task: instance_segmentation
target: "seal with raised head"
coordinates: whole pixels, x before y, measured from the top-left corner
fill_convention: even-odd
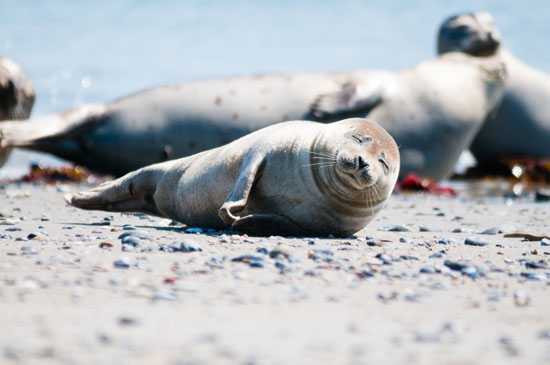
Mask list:
[[[0,57],[0,121],[4,120],[25,119],[29,118],[35,98],[35,94],[33,85],[31,81],[16,62],[8,58]],[[0,167],[4,165],[11,152],[11,148],[0,148]],[[0,129],[0,131],[0,141],[2,138]]]
[[[248,76],[193,82],[156,88],[103,105],[85,105],[69,111],[22,123],[4,123],[0,127],[3,137],[0,141],[0,147],[18,146],[55,154],[98,171],[119,175],[153,163],[186,156],[220,146],[256,130],[281,121],[308,119],[326,123],[351,117],[366,117],[382,125],[395,138],[401,149],[403,174],[414,172],[437,180],[449,176],[461,152],[471,141],[487,114],[499,97],[502,84],[502,65],[492,60],[457,53],[442,56],[396,72],[370,70],[314,74]]]
[[[103,184],[89,192],[65,195],[65,200],[71,205],[84,209],[124,212],[129,211],[140,212],[178,220],[190,226],[226,229],[257,235],[315,236],[349,236],[364,227],[384,205],[393,190],[399,171],[399,150],[393,138],[380,126],[367,120],[355,118],[327,124],[304,121],[286,122],[259,130],[224,146],[191,156],[146,167],[113,181]]]
[[[505,85],[505,90],[500,103],[496,107],[488,116],[484,124],[471,144],[470,149],[480,163],[489,163],[503,158],[518,157],[550,158],[550,73],[536,69],[522,62],[501,46],[501,34],[493,22],[493,18],[489,13],[479,12],[477,13],[463,13],[448,18],[441,26],[438,37],[438,53],[461,52],[481,58],[499,56],[505,64],[508,76]]]

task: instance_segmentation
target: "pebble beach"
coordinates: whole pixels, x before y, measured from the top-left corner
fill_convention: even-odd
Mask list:
[[[87,185],[4,184],[0,190],[0,363],[29,364],[210,364],[221,363],[244,364],[541,364],[550,363],[550,204],[527,197],[513,200],[503,197],[446,197],[421,193],[397,193],[369,225],[355,235],[345,239],[256,237],[183,226],[169,220],[138,214],[125,214],[76,210],[62,200],[63,193],[88,189]]]

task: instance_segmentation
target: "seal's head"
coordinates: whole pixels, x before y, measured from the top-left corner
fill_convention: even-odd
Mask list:
[[[368,197],[367,205],[374,203],[373,198],[378,203],[383,203],[391,193],[398,177],[400,162],[398,146],[392,137],[379,125],[364,119],[353,118],[334,123],[329,126],[322,142],[317,145],[317,154],[312,155],[313,160],[324,161],[327,168],[319,170],[331,187],[337,193],[339,200],[354,201],[359,204],[364,197]]]
[[[444,21],[439,30],[437,43],[438,49],[438,54],[450,52],[462,52],[479,57],[484,57],[493,55],[498,51],[501,41],[500,31],[493,25],[493,18],[489,13],[483,12],[476,13],[464,13],[453,16]]]

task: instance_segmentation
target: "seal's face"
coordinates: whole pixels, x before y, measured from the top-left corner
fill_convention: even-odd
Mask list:
[[[488,13],[481,12],[470,14],[462,14],[454,16],[446,20],[440,28],[438,38],[438,54],[456,51],[461,52],[480,57],[492,56],[498,49],[500,45],[500,33],[494,25],[492,16]]]
[[[390,194],[396,181],[399,170],[399,154],[397,145],[391,136],[381,127],[374,123],[359,119],[352,119],[341,122],[344,126],[339,137],[342,141],[336,154],[336,160],[335,171],[342,182],[350,188],[360,190],[374,188],[380,193],[386,195]]]

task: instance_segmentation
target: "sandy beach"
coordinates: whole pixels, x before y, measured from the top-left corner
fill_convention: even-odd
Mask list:
[[[550,363],[550,241],[534,237],[533,241],[503,236],[514,231],[549,234],[550,203],[536,203],[531,199],[508,201],[502,197],[486,198],[444,197],[426,194],[393,194],[387,207],[367,227],[348,239],[253,237],[188,229],[167,220],[148,216],[82,211],[65,205],[61,193],[82,190],[88,186],[58,185],[6,184],[0,190],[0,363],[33,364],[212,364],[221,363],[244,364],[536,364]]]

